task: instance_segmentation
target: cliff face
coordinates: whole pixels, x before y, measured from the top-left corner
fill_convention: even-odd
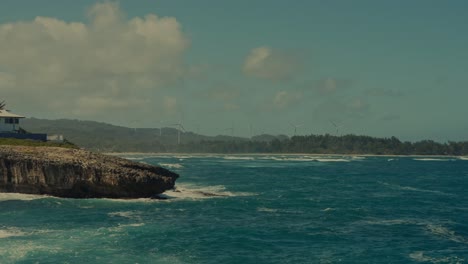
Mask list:
[[[178,177],[177,174],[163,168],[134,162],[116,157],[98,154],[83,150],[48,147],[0,146],[0,192],[14,192],[32,194],[45,194],[62,197],[77,198],[131,198],[152,197],[174,187],[175,181]]]

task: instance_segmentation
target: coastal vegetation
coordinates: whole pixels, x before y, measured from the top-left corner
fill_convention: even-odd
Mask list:
[[[261,135],[248,138],[225,136],[210,137],[190,132],[181,132],[181,143],[178,145],[178,130],[174,128],[130,128],[90,121],[70,120],[65,119],[59,120],[32,119],[24,120],[23,125],[26,130],[38,133],[62,134],[68,139],[80,147],[101,152],[174,152],[197,153],[300,153],[327,154],[364,154],[387,155],[468,155],[468,142],[436,142],[432,140],[423,140],[415,142],[401,141],[395,137],[384,138],[356,135],[350,135],[336,136],[328,134],[322,135],[316,135],[294,136],[290,138],[286,136]]]

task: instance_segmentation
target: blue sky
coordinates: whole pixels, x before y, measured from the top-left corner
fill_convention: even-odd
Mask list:
[[[251,124],[255,133],[292,134],[294,129],[290,124],[302,124],[297,134],[324,133],[337,133],[331,122],[340,126],[338,134],[352,133],[386,137],[396,136],[405,140],[432,139],[439,141],[468,140],[465,98],[468,98],[468,49],[466,1],[233,1],[200,0],[196,1],[126,1],[114,2],[92,1],[34,1],[2,0],[0,8],[0,89],[9,107],[24,115],[45,118],[72,118],[94,120],[129,126],[157,127],[182,121],[187,129],[211,135],[230,133],[225,128],[234,127],[234,135],[249,136]]]

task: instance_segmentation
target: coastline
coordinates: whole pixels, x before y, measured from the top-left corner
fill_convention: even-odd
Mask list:
[[[327,154],[319,153],[321,154],[309,153],[196,153],[172,152],[168,153],[156,152],[104,152],[100,154],[113,156],[130,155],[141,155],[164,156],[189,155],[196,156],[260,156],[267,156],[265,155],[274,156],[309,156],[332,157],[390,157],[422,157],[445,158],[453,158],[468,159],[468,156],[442,155],[399,155],[385,154],[381,155],[377,154],[340,154],[336,153],[332,154]]]

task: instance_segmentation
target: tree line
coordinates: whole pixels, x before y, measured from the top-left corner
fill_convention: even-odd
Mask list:
[[[387,155],[468,155],[468,142],[453,142],[441,143],[430,140],[424,140],[416,142],[402,142],[397,137],[383,138],[353,135],[335,136],[326,134],[322,135],[294,136],[288,139],[274,139],[270,141],[219,141],[205,140],[197,142],[189,142],[184,144],[168,146],[166,150],[170,152],[205,153],[302,153],[325,154],[364,154]]]

